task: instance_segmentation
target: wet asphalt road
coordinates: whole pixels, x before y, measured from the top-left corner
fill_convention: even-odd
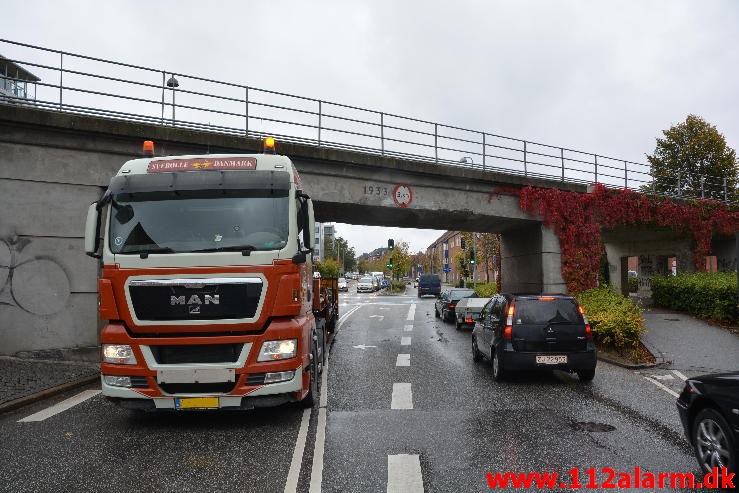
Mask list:
[[[679,378],[665,379],[666,370],[632,371],[600,362],[593,383],[581,384],[575,376],[559,372],[526,374],[504,383],[492,382],[490,362],[472,362],[469,335],[434,317],[433,298],[418,299],[410,288],[406,297],[348,293],[340,295],[342,322],[330,353],[326,384],[325,430],[319,422],[319,408],[313,409],[295,491],[356,492],[388,491],[389,463],[397,456],[417,456],[420,475],[417,479],[412,468],[402,468],[398,491],[409,491],[415,479],[427,492],[488,491],[486,472],[558,472],[570,483],[569,471],[578,467],[583,488],[588,490],[586,469],[597,468],[596,483],[606,480],[600,468],[631,472],[636,465],[649,472],[699,472],[684,438],[672,395],[643,377],[650,375],[679,391]],[[291,460],[299,438],[302,410],[291,406],[247,412],[135,415],[107,403],[98,395],[41,422],[17,421],[66,398],[68,394],[0,415],[0,491],[285,491]],[[398,354],[409,355],[410,366],[398,366]],[[316,448],[316,437],[325,435],[325,449]],[[611,431],[582,431],[584,422],[597,429]],[[310,475],[319,463],[320,482]],[[632,488],[621,491],[655,491]],[[394,403],[406,409],[392,409]]]

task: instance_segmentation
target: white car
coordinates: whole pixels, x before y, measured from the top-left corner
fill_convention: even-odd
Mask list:
[[[347,281],[346,278],[339,278],[337,284],[339,285],[337,286],[339,291],[348,291]]]
[[[375,292],[375,281],[373,277],[367,276],[359,279],[357,286],[357,292]]]

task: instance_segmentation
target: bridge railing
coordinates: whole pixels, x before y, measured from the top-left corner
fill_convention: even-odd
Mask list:
[[[688,183],[688,178],[677,175],[654,177],[648,164],[641,163],[474,130],[399,115],[196,76],[107,60],[0,39],[2,51],[11,50],[14,56],[5,59],[33,73],[39,80],[24,84],[29,87],[24,98],[0,94],[0,102],[31,105],[40,108],[158,125],[252,137],[271,135],[287,141],[426,162],[577,183],[602,183],[608,186],[695,198],[717,198],[726,201],[736,196],[736,185],[718,177],[702,176],[699,183]],[[6,63],[6,71],[0,78],[15,80]],[[658,177],[659,187],[649,188]]]

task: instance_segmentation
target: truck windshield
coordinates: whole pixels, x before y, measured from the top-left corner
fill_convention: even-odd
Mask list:
[[[111,251],[116,254],[163,253],[221,251],[281,250],[287,243],[289,230],[289,203],[287,190],[198,190],[192,191],[123,193],[114,195],[111,205],[109,242]]]

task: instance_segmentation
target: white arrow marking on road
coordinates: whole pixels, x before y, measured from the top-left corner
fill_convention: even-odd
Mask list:
[[[675,378],[673,376],[668,374],[669,375],[651,375],[652,378],[659,380],[671,380]]]
[[[371,348],[375,348],[378,346],[368,345],[358,345],[354,346],[351,347],[361,349]]]
[[[672,372],[676,374],[680,379],[684,381],[688,379],[687,378],[684,374],[677,370],[672,370]]]
[[[378,318],[380,322],[381,321],[384,319],[384,316],[380,315],[371,315],[367,318]]]

